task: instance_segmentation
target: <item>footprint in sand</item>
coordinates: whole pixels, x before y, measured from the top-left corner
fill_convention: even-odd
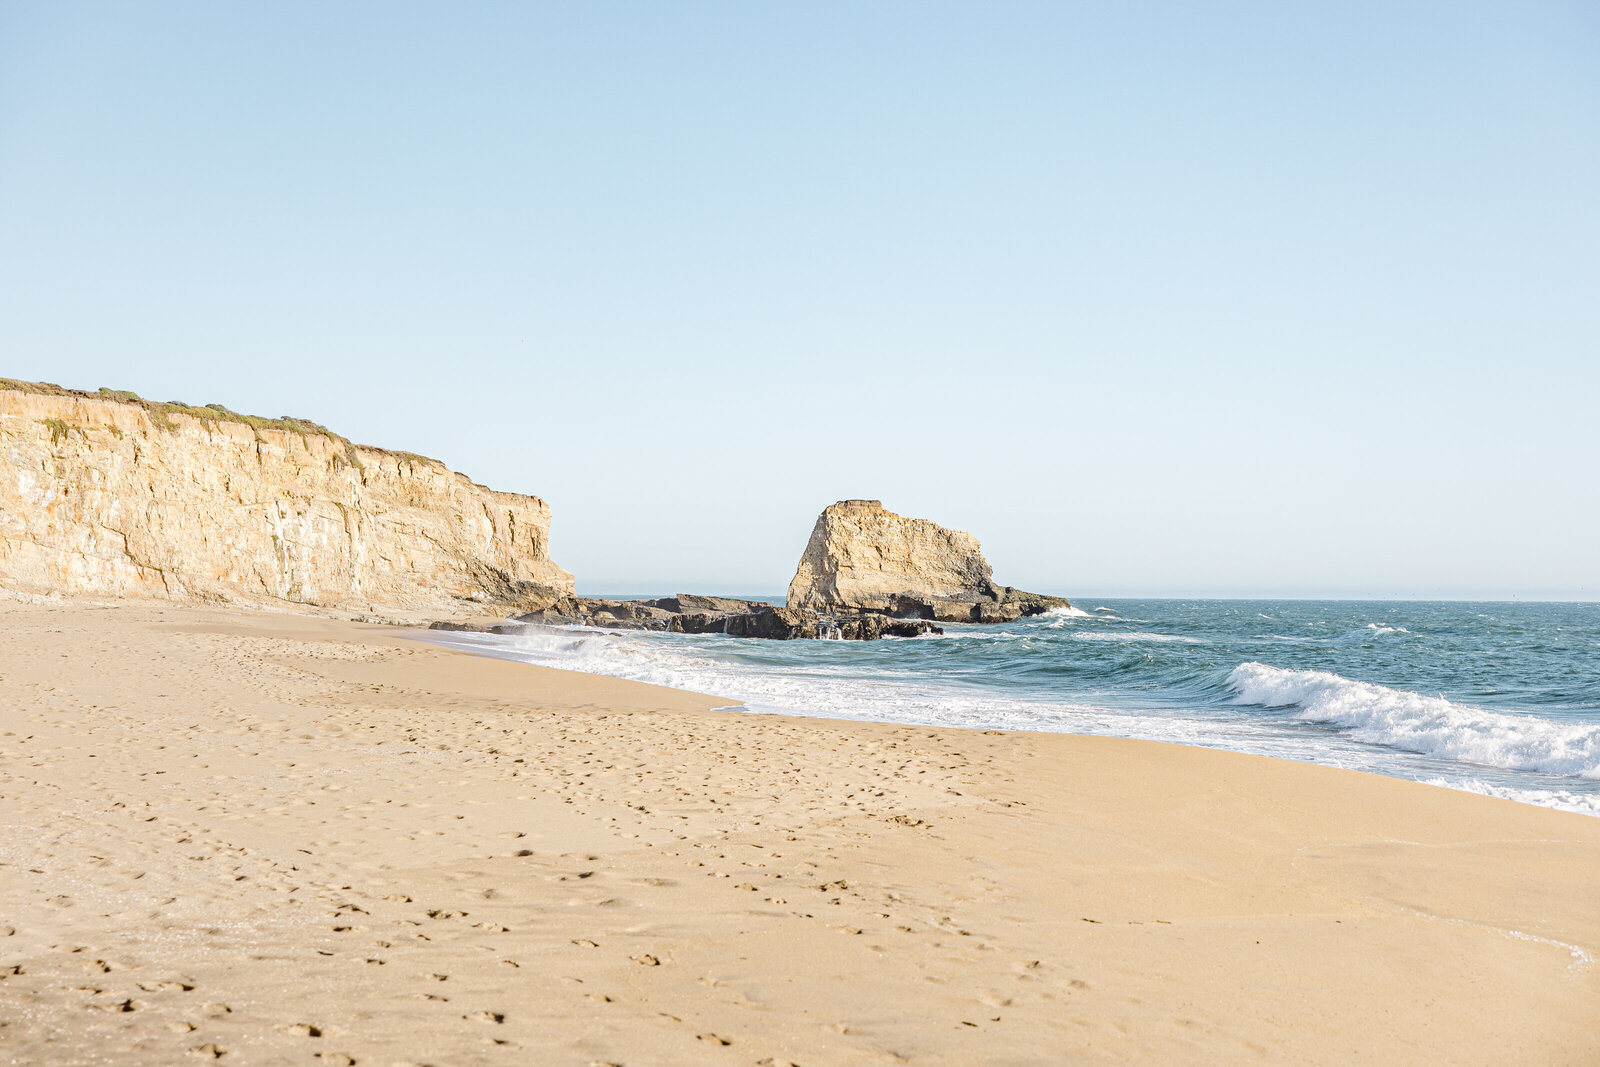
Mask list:
[[[139,982],[137,987],[146,992],[181,992],[192,991],[195,987],[191,984],[180,981],[157,981],[153,982]]]

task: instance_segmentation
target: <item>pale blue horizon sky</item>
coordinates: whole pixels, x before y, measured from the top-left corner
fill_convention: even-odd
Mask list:
[[[1600,336],[1600,7],[1577,3],[1280,5],[73,4],[0,2],[0,375],[313,418],[361,441],[434,455],[490,486],[544,496],[554,508],[553,554],[589,590],[782,591],[821,507],[854,496],[977,533],[1001,581],[1070,596],[1354,596],[1599,598]]]

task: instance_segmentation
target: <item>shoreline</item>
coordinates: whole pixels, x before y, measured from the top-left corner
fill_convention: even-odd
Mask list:
[[[1600,825],[1587,816],[1355,771],[1159,741],[713,712],[725,699],[446,649],[379,625],[171,604],[0,604],[0,752],[6,777],[0,868],[0,1050],[17,1061],[165,1063],[192,1053],[237,1062],[678,1063],[1209,1062],[1579,1062],[1595,1054],[1600,1025],[1600,918],[1588,904],[1600,879]]]
[[[1241,698],[1230,704],[1195,702],[1183,709],[1111,702],[1080,703],[1075,694],[998,688],[979,671],[976,684],[955,685],[890,651],[904,646],[891,637],[852,656],[856,645],[838,642],[750,642],[699,634],[665,634],[645,629],[506,619],[472,633],[443,630],[417,635],[428,643],[493,658],[698,691],[721,690],[751,713],[946,728],[1122,737],[1244,753],[1357,771],[1600,818],[1600,781],[1529,767],[1450,757],[1431,738],[1421,747],[1407,747],[1407,738],[1372,740],[1322,719],[1283,712],[1283,685],[1295,690],[1292,699],[1322,699],[1325,682],[1360,700],[1410,703],[1405,712],[1422,717],[1442,711],[1510,724],[1505,712],[1429,697],[1424,686],[1385,686],[1283,660],[1260,661],[1248,653],[1226,678],[1226,686],[1269,691],[1269,698]],[[1070,635],[1088,640],[1141,640],[1205,644],[1204,640],[1162,632],[1121,634],[1086,631]],[[909,640],[943,642],[989,637],[985,627],[955,626],[950,633]],[[1532,714],[1517,726],[1561,727]],[[1073,617],[1092,624],[1124,620],[1097,618],[1073,609]],[[887,669],[882,677],[865,668],[866,659]],[[1479,727],[1478,739],[1488,739],[1496,722]]]

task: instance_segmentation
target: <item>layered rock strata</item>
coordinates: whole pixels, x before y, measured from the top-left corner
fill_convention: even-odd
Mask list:
[[[126,393],[85,394],[46,385],[0,381],[0,588],[31,594],[170,597],[233,602],[283,602],[366,612],[450,612],[540,608],[572,592],[573,577],[549,558],[550,509],[537,497],[492,491],[428,458],[356,445],[311,423],[248,418],[217,407],[153,404]]]
[[[950,530],[928,520],[906,518],[889,511],[877,500],[846,500],[827,507],[818,518],[788,591],[787,604],[791,609],[808,609],[823,613],[879,613],[894,617],[981,623],[1003,622],[1069,605],[1067,599],[997,585],[976,538],[967,532]]]

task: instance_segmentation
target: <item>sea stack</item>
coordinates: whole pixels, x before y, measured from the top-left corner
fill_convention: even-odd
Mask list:
[[[1066,599],[997,585],[977,539],[969,533],[947,529],[929,520],[903,517],[885,509],[878,500],[844,500],[827,507],[819,516],[788,591],[787,604],[792,609],[808,609],[824,613],[863,612],[954,622],[1002,622],[1070,605]]]
[[[0,379],[0,588],[31,595],[152,596],[219,602],[293,603],[360,612],[479,613],[493,609],[535,610],[573,592],[573,577],[548,558],[550,508],[538,497],[492,491],[428,458],[355,444],[311,422],[241,416],[222,407],[147,402],[133,394],[103,390],[97,394]]]

